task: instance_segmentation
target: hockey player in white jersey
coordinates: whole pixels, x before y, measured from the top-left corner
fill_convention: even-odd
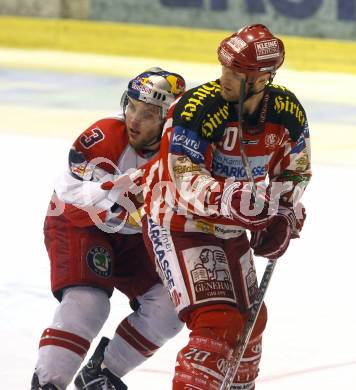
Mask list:
[[[110,389],[123,390],[127,388],[120,378],[147,359],[169,339],[177,334],[182,327],[169,297],[151,263],[143,242],[139,217],[135,218],[124,208],[119,205],[126,201],[140,208],[140,202],[125,188],[102,189],[102,183],[126,176],[129,169],[135,169],[152,159],[159,149],[163,120],[170,105],[185,89],[184,79],[180,75],[157,68],[152,68],[131,80],[122,100],[123,115],[99,120],[82,133],[74,143],[69,153],[69,166],[57,181],[44,227],[45,243],[51,263],[51,290],[59,302],[51,324],[44,330],[40,339],[38,357],[31,385],[31,390],[64,390],[74,378],[93,340],[98,334],[108,317],[110,309],[110,298],[115,288],[126,294],[134,311],[120,323],[111,341],[103,338],[89,363],[80,371],[75,380],[76,388],[90,390]],[[56,213],[59,204],[63,206],[60,213]]]

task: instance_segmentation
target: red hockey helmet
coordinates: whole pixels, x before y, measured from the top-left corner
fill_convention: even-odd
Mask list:
[[[261,24],[255,24],[243,27],[237,32],[228,37],[221,42],[218,49],[218,57],[221,64],[238,72],[246,74],[249,79],[253,79],[264,73],[271,73],[271,79],[273,78],[277,69],[283,64],[285,53],[283,42],[272,34],[267,27]]]

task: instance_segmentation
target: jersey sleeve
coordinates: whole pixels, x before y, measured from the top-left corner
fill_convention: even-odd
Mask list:
[[[62,174],[55,180],[55,192],[57,197],[66,204],[64,214],[75,226],[88,226],[104,222],[109,218],[113,218],[113,210],[115,203],[119,196],[119,189],[113,189],[108,191],[101,188],[102,182],[112,181],[116,180],[121,174],[115,164],[117,163],[117,157],[120,153],[120,132],[123,132],[123,126],[122,122],[115,118],[107,118],[99,121],[95,123],[86,130],[77,138],[69,152],[67,168],[63,170]],[[116,206],[115,211],[117,216],[120,212]]]
[[[303,107],[294,95],[290,93],[291,94],[284,99],[275,100],[274,110],[280,115],[280,119],[285,129],[285,134],[280,148],[270,165],[269,174],[270,183],[279,183],[281,191],[281,202],[285,205],[293,207],[297,205],[300,200],[303,193],[311,178],[312,173],[311,168],[311,157],[310,136],[307,118]],[[287,101],[289,105],[288,110],[284,109]]]

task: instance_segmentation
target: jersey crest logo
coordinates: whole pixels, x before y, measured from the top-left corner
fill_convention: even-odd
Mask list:
[[[270,133],[272,134],[267,134],[265,138],[265,144],[267,148],[272,148],[276,146],[279,140],[277,135],[274,133]]]

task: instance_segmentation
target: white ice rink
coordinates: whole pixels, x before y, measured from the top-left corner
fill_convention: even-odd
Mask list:
[[[308,216],[301,239],[293,241],[287,253],[278,263],[266,299],[269,310],[269,320],[264,339],[264,351],[256,390],[356,390],[356,384],[356,204],[356,76],[283,72],[279,81],[294,90],[306,108],[309,117],[312,143],[314,176],[304,198]],[[50,293],[49,282],[49,264],[42,237],[42,225],[55,176],[66,164],[67,152],[73,138],[94,120],[116,110],[126,78],[53,73],[46,71],[15,70],[8,67],[0,69],[0,153],[1,175],[0,205],[1,209],[0,334],[0,390],[28,390],[35,363],[39,338],[44,328],[49,325],[57,303]],[[154,389],[169,390],[177,351],[187,342],[187,332],[183,331],[147,362],[123,379],[131,390]],[[111,316],[100,335],[111,336],[120,320],[129,312],[127,298],[116,292],[113,297]],[[261,273],[266,261],[256,258],[258,268]],[[193,85],[202,79],[202,70],[199,77],[188,77]],[[157,61],[143,66],[138,72],[148,66],[157,65]],[[211,78],[209,69],[205,71],[207,79]]]

